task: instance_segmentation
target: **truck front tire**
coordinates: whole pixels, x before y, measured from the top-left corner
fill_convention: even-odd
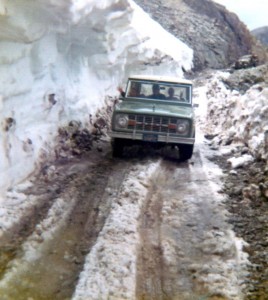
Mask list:
[[[183,144],[179,144],[181,145],[178,145],[179,149],[179,154],[180,160],[184,161],[189,159],[191,158],[193,153],[194,145]]]
[[[112,142],[112,153],[113,157],[122,157],[123,155],[124,145],[124,141],[121,139],[115,138]]]

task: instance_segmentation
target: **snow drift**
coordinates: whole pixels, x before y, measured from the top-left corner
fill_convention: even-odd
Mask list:
[[[253,156],[250,160],[254,157],[256,159],[268,160],[267,150],[268,148],[268,107],[267,103],[268,93],[268,89],[264,83],[253,84],[244,94],[240,94],[237,90],[227,88],[224,82],[230,75],[228,72],[219,72],[213,75],[207,88],[208,105],[207,110],[207,122],[205,128],[206,132],[215,135],[213,143],[217,145],[227,145],[231,144],[241,148],[243,153],[248,153]]]

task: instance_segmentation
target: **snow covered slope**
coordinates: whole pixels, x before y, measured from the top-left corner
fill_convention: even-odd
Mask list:
[[[72,120],[79,120],[85,125],[89,125],[89,115],[94,116],[97,110],[104,105],[106,95],[113,96],[117,94],[116,87],[123,82],[130,73],[145,73],[183,76],[182,67],[187,70],[191,69],[193,52],[190,48],[169,34],[146,14],[131,0],[16,0],[10,1],[0,0],[0,118],[1,122],[0,133],[0,192],[24,179],[40,166],[40,161],[53,154],[53,142],[59,128]]]

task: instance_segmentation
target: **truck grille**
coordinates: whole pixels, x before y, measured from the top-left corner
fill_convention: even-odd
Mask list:
[[[134,131],[134,130],[138,132],[147,132],[168,133],[176,133],[177,124],[177,120],[176,118],[168,117],[155,116],[145,115],[140,115],[130,114],[129,116],[128,129]]]

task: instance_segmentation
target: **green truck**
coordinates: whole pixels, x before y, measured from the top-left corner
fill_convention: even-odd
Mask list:
[[[179,150],[179,160],[187,160],[192,157],[195,140],[195,129],[194,106],[192,102],[192,90],[193,86],[191,81],[174,77],[146,75],[136,75],[128,78],[125,92],[121,93],[120,101],[115,106],[112,117],[111,131],[110,133],[114,158],[123,156],[124,147],[138,144],[142,146],[149,144],[157,149],[167,146],[171,146]]]

